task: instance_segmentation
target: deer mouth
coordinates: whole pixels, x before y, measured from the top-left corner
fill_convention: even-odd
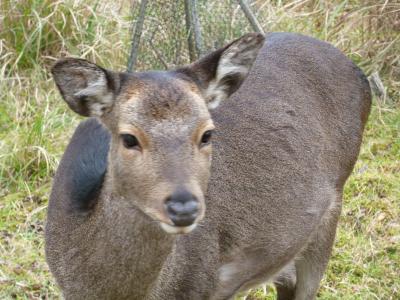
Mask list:
[[[197,225],[198,224],[194,223],[188,226],[178,226],[172,225],[162,222],[160,222],[160,225],[162,229],[166,232],[170,234],[185,234],[189,233],[195,229]]]
[[[159,224],[164,231],[169,234],[186,234],[192,232],[197,226],[199,221],[203,219],[204,215],[204,209],[198,214],[194,217],[189,219],[182,218],[174,221],[167,215],[165,210],[160,211],[156,209],[148,207],[144,209],[144,213],[154,221]]]

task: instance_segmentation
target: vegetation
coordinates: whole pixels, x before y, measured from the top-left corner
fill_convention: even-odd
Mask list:
[[[128,56],[131,34],[131,25],[138,12],[137,0],[131,8],[130,1],[70,0],[65,1],[45,0],[1,0],[0,5],[0,299],[58,299],[60,294],[45,262],[43,232],[47,204],[52,178],[64,149],[79,120],[61,100],[49,74],[49,68],[57,57],[71,55],[89,59],[107,67],[124,70]],[[315,0],[252,0],[252,7],[265,31],[293,31],[313,36],[330,42],[342,50],[369,74],[378,72],[384,84],[385,93],[375,99],[359,160],[345,190],[344,208],[332,257],[319,294],[319,299],[400,299],[400,57],[400,3],[395,0]],[[150,1],[143,34],[137,69],[160,69],[188,62],[183,1]],[[236,1],[199,0],[199,11],[205,48],[214,48],[251,30]],[[265,295],[261,289],[249,294],[248,299],[273,299],[273,290]]]

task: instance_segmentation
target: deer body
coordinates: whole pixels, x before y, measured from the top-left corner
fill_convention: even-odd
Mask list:
[[[179,235],[165,233],[150,209],[127,199],[131,193],[119,192],[121,182],[117,181],[120,162],[112,159],[121,151],[114,143],[115,116],[101,116],[108,129],[95,119],[90,119],[79,126],[66,151],[57,172],[50,201],[46,234],[46,252],[49,265],[67,299],[231,299],[235,294],[267,281],[275,281],[279,299],[314,299],[329,258],[340,212],[343,187],[356,161],[370,106],[369,86],[362,72],[335,48],[323,42],[295,34],[277,33],[268,36],[256,59],[248,76],[236,93],[210,112],[215,129],[210,176],[203,209],[202,199],[203,183],[188,185],[191,192],[199,200],[198,225],[194,230],[185,225]],[[190,155],[189,151],[176,153],[165,152],[163,158],[169,159],[165,174],[177,186],[194,172],[199,183],[207,176],[192,165],[187,172],[183,162]],[[119,95],[136,95],[128,80],[118,79]],[[149,75],[159,91],[170,87],[160,75]],[[208,92],[218,75],[213,74],[214,81],[205,85],[200,81],[208,76],[200,74],[194,82]],[[196,65],[190,69],[177,70],[186,76],[198,72]],[[135,80],[145,86],[146,77],[141,77]],[[173,164],[169,155],[181,156]],[[165,93],[165,98],[180,92]],[[60,89],[65,96],[62,83],[58,82]],[[85,204],[83,211],[75,206]],[[168,141],[164,141],[163,147],[168,148]],[[151,189],[151,181],[144,187]],[[119,123],[124,117],[117,116]]]

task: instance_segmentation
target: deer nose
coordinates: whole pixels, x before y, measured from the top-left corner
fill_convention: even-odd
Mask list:
[[[171,196],[167,198],[165,204],[168,215],[175,226],[189,226],[193,224],[198,215],[199,211],[199,202],[195,196],[189,192],[185,190],[180,190],[174,192]]]

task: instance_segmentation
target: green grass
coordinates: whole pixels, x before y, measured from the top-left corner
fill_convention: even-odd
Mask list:
[[[98,0],[89,1],[5,0],[0,3],[0,299],[58,299],[59,292],[45,262],[43,230],[51,181],[66,144],[80,119],[68,110],[55,88],[48,71],[51,64],[58,56],[71,55],[87,58],[112,69],[124,69],[130,42],[131,13],[129,1],[117,1],[113,4]],[[366,130],[359,160],[346,186],[343,211],[333,254],[319,292],[319,299],[400,299],[400,58],[400,4],[394,1],[265,1],[258,0],[253,7],[265,29],[269,31],[296,31],[329,41],[341,49],[369,74],[378,71],[386,88],[386,96],[375,100]],[[170,1],[150,1],[149,16],[146,20],[137,69],[165,68],[165,62],[172,66],[188,62],[181,6],[173,6]],[[234,1],[199,1],[205,48],[217,47],[238,36],[251,30]],[[271,288],[266,296],[261,289],[251,293],[248,299],[274,299],[274,292]],[[164,62],[156,58],[161,55]]]

